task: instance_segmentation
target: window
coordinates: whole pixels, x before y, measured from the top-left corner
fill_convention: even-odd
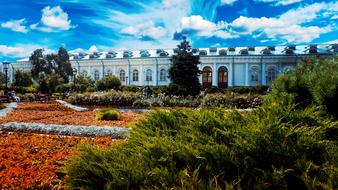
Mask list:
[[[111,76],[112,74],[112,72],[109,68],[105,73],[106,78],[107,76]]]
[[[122,68],[119,73],[120,82],[121,81],[125,81],[126,76],[125,78],[125,72]]]
[[[161,69],[160,72],[160,81],[166,81],[167,75],[167,71],[165,69]]]
[[[153,70],[150,69],[146,70],[146,81],[152,81],[152,71]]]
[[[218,87],[224,89],[228,87],[228,69],[225,67],[223,66],[219,68],[218,73]]]
[[[136,82],[137,80],[138,82],[138,70],[134,69],[136,70],[133,70],[132,81]]]
[[[267,80],[270,84],[273,80],[275,80],[277,76],[277,71],[275,67],[269,67],[267,71]]]
[[[258,82],[259,80],[259,70],[257,66],[252,66],[254,67],[251,67],[250,71],[251,81],[254,82]]]
[[[95,70],[94,73],[94,80],[99,80],[100,78],[100,74],[98,70]]]

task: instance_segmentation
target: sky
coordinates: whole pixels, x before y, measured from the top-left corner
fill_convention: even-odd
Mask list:
[[[131,50],[142,49],[157,49],[174,48],[185,35],[194,47],[198,48],[205,47],[254,46],[298,44],[309,44],[338,43],[338,0],[57,0],[0,0],[0,61],[13,61],[28,57],[35,49],[44,48],[46,53],[55,52],[62,45],[70,52],[84,51],[89,52],[127,49]]]

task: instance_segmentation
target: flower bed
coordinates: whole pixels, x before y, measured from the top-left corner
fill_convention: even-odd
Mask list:
[[[46,134],[68,135],[73,136],[109,136],[115,139],[125,138],[127,134],[128,129],[119,127],[103,126],[87,126],[65,125],[47,124],[35,123],[10,122],[6,123],[0,125],[0,131],[21,132],[39,133]]]
[[[67,158],[75,154],[75,147],[78,145],[89,144],[101,147],[112,146],[120,143],[123,141],[113,141],[108,137],[99,137],[95,138],[81,137],[67,137],[56,135],[42,135],[22,133],[0,133],[0,189],[55,189],[63,187],[61,180],[65,176],[59,169]]]
[[[103,105],[107,106],[111,105],[116,106],[130,106],[134,103],[133,102],[143,97],[141,93],[116,91],[112,90],[111,91],[103,92],[86,93],[82,94],[76,94],[70,97],[70,99],[71,103],[81,105]]]
[[[0,119],[0,123],[15,122],[33,122],[47,124],[75,125],[83,125],[88,126],[92,125],[103,126],[110,126],[129,127],[131,123],[132,123],[144,117],[142,114],[132,113],[121,113],[119,120],[113,121],[99,121],[95,119],[95,112],[92,110],[96,107],[92,107],[86,112],[78,112],[70,109],[57,103],[49,102],[25,102],[18,104],[18,108],[16,109],[5,117]]]
[[[203,107],[222,106],[228,107],[231,108],[245,109],[250,108],[254,108],[260,105],[262,100],[261,96],[253,95],[237,95],[232,96],[228,94],[214,93],[216,94],[208,94],[204,97],[202,102],[201,105]]]

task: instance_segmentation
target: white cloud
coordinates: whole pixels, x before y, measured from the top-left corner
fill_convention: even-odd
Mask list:
[[[12,20],[5,22],[1,24],[1,27],[11,29],[11,30],[16,32],[27,33],[28,31],[26,27],[26,26],[22,25],[26,22],[25,18],[17,20]]]
[[[71,20],[68,19],[68,14],[62,10],[63,9],[59,6],[52,7],[48,6],[41,10],[42,14],[42,16],[40,22],[35,24],[30,25],[31,30],[32,29],[36,29],[45,32],[56,32],[68,30],[72,28],[75,28],[76,26],[71,25]]]
[[[139,24],[132,26],[127,27],[121,30],[121,33],[133,36],[140,38],[144,38],[145,37],[153,39],[159,39],[167,34],[167,30],[160,26],[155,26],[155,24],[151,21],[148,22]]]
[[[226,39],[227,38],[234,38],[239,36],[235,35],[234,35],[229,32],[224,30],[227,26],[228,25],[224,22],[218,22],[217,24],[204,19],[199,15],[192,15],[194,16],[187,17],[183,17],[181,20],[181,31],[191,31],[196,32],[198,36],[208,37],[212,37],[212,36]]]
[[[163,0],[163,7],[167,9],[172,8],[183,8],[188,5],[187,1],[185,0]]]
[[[231,5],[237,1],[238,0],[221,0],[221,4],[224,4]]]
[[[93,45],[89,48],[88,52],[91,53],[93,53],[98,52],[98,48],[94,45]]]
[[[253,18],[241,16],[233,21],[230,25],[234,30],[243,35],[252,35],[255,37],[259,37],[264,34],[270,38],[277,38],[285,40],[288,42],[310,42],[318,37],[322,34],[327,33],[331,31],[335,28],[335,24],[329,23],[324,27],[312,25],[313,21],[317,19],[322,19],[331,18],[333,15],[338,13],[338,2],[334,3],[317,3],[313,4],[303,7],[292,9],[283,14],[278,17],[270,18],[265,17],[257,18]]]
[[[296,3],[303,1],[304,0],[254,0],[257,2],[272,3],[275,5],[288,5]]]
[[[18,44],[15,46],[0,45],[0,55],[4,55],[2,56],[7,57],[19,58],[28,57],[32,54],[34,50],[39,49],[41,48],[45,50],[44,53],[55,53],[55,51],[40,45],[30,44]]]

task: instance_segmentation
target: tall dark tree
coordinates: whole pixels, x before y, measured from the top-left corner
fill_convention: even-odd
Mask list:
[[[177,85],[183,88],[191,95],[197,95],[200,93],[201,87],[198,77],[200,74],[200,72],[198,68],[199,60],[199,56],[193,55],[192,49],[189,43],[186,39],[186,37],[183,37],[183,41],[177,46],[178,48],[177,54],[173,55],[171,61],[172,59],[172,65],[169,71],[169,78],[171,79],[172,83]]]
[[[37,80],[39,78],[39,74],[43,72],[44,73],[48,73],[47,62],[44,58],[43,53],[44,50],[42,49],[38,49],[33,52],[34,53],[30,56],[29,60],[30,60],[32,64],[32,68],[31,73],[33,78]]]
[[[69,55],[66,49],[62,46],[59,49],[56,62],[57,64],[57,72],[64,80],[64,82],[68,83],[69,81],[69,76],[71,76],[73,75],[73,71],[69,60]]]

